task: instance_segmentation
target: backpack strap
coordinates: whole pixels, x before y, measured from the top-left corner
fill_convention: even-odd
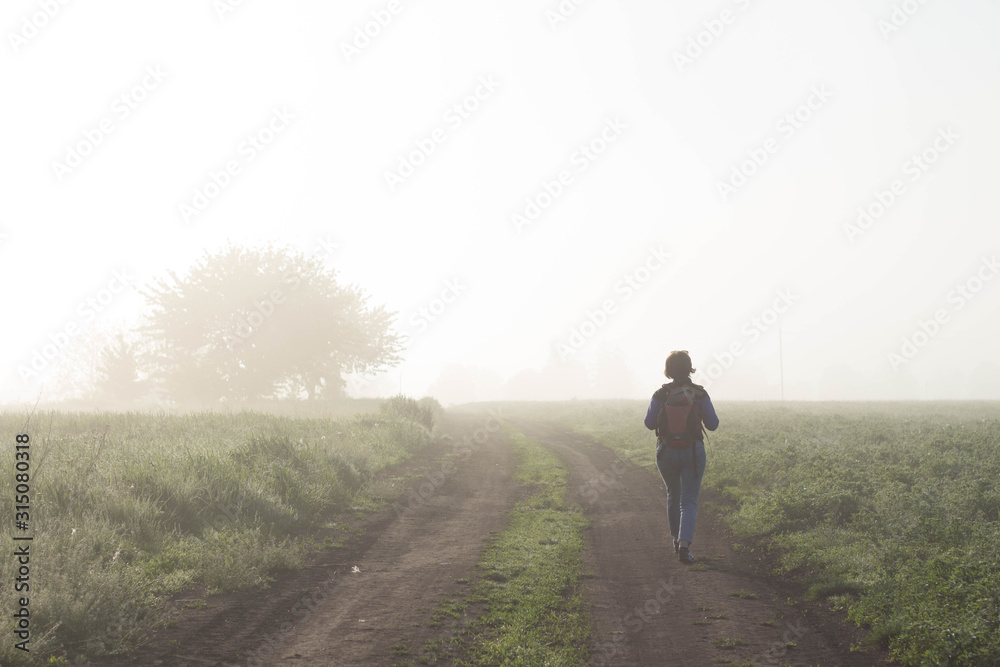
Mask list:
[[[702,386],[694,384],[695,392],[695,400],[700,401],[708,397],[708,392]],[[705,430],[703,421],[702,420],[700,429],[701,431],[698,435],[704,446]],[[696,478],[698,475],[697,462],[694,456],[694,447],[692,445],[693,461]]]

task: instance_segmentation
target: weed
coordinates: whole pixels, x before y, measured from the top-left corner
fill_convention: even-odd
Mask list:
[[[752,592],[744,590],[738,590],[740,591],[731,592],[729,597],[733,597],[746,600],[750,600],[757,599],[758,595]]]
[[[725,650],[734,650],[739,647],[749,645],[749,643],[741,639],[722,636],[716,638],[713,644],[716,647]]]

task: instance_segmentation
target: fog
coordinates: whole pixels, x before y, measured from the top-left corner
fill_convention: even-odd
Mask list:
[[[0,11],[3,156],[0,166],[0,270],[5,318],[0,349],[0,401],[10,405],[84,397],[108,342],[143,325],[150,312],[149,290],[171,273],[183,278],[202,257],[228,248],[285,247],[312,259],[392,315],[400,361],[369,369],[345,365],[342,392],[355,397],[432,394],[446,404],[495,399],[646,398],[663,382],[663,360],[672,349],[688,349],[710,394],[721,400],[1000,399],[1000,240],[997,196],[1000,100],[1000,6],[971,0],[834,2],[723,0],[713,3],[594,0],[476,2],[196,0],[161,3],[8,0]],[[248,293],[236,318],[257,330],[280,332],[283,308],[263,303]],[[298,331],[328,325],[318,316],[295,325]],[[253,373],[241,357],[233,373]],[[281,390],[304,396],[295,382]]]

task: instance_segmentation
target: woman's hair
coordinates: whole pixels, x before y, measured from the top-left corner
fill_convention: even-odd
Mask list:
[[[665,370],[665,376],[674,380],[680,380],[689,379],[689,375],[697,370],[693,368],[691,358],[686,350],[672,351],[666,359]]]

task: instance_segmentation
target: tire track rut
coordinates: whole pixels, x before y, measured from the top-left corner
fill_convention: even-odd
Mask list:
[[[720,661],[753,659],[756,664],[776,664],[844,666],[881,664],[878,656],[853,653],[830,642],[829,614],[813,615],[816,605],[788,605],[786,590],[780,590],[763,578],[741,570],[740,558],[732,551],[730,535],[701,507],[692,551],[699,560],[696,566],[684,566],[674,556],[666,513],[666,492],[659,477],[619,458],[613,451],[586,437],[553,424],[513,420],[512,424],[527,436],[547,446],[566,463],[570,471],[573,494],[592,523],[587,533],[586,559],[593,577],[587,579],[585,595],[592,609],[593,635],[592,664],[629,666],[670,665],[718,665]],[[839,639],[851,639],[845,627]]]

